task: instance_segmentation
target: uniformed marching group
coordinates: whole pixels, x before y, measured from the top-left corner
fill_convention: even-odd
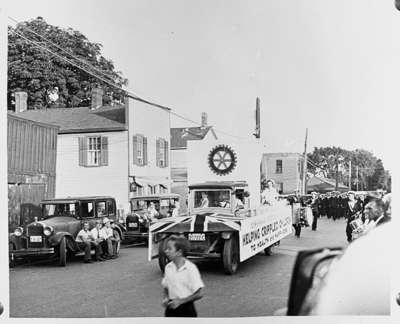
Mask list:
[[[317,226],[317,221],[319,217],[325,216],[329,219],[335,220],[343,218],[347,220],[346,235],[348,242],[352,241],[353,233],[357,224],[366,225],[372,220],[376,224],[390,220],[390,200],[388,200],[391,196],[389,193],[387,196],[383,190],[377,190],[376,192],[367,194],[363,193],[358,193],[351,191],[343,193],[336,191],[321,194],[313,192],[311,198],[304,204],[311,207],[313,217],[312,230],[316,230]]]

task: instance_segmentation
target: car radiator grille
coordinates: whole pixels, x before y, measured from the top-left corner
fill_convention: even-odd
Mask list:
[[[38,224],[39,225],[33,225],[28,227],[27,231],[28,239],[28,247],[31,248],[40,248],[44,246],[44,242],[43,229],[42,225]],[[34,243],[31,238],[32,237],[41,237],[41,238],[40,242],[35,241]]]

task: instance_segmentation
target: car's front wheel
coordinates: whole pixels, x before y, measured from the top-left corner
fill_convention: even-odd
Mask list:
[[[238,242],[236,236],[232,235],[230,238],[225,240],[224,242],[223,253],[223,257],[222,255],[224,269],[227,274],[233,274],[237,271],[239,264],[239,247]]]
[[[15,266],[15,257],[13,253],[11,252],[15,250],[16,250],[14,243],[11,243],[10,241],[9,246],[9,266],[10,268],[14,268]]]
[[[63,267],[65,267],[67,262],[67,250],[66,237],[63,237],[60,242],[59,249],[59,265]]]

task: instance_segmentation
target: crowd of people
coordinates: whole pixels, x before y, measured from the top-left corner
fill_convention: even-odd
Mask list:
[[[378,190],[373,192],[355,192],[351,191],[345,192],[333,191],[325,193],[312,192],[311,195],[300,195],[300,191],[296,190],[292,195],[284,196],[279,195],[275,187],[274,181],[270,179],[265,182],[265,186],[261,193],[261,203],[264,205],[273,205],[277,200],[285,198],[292,207],[292,211],[293,217],[292,221],[296,237],[300,237],[302,227],[306,227],[310,226],[313,231],[317,231],[318,221],[319,217],[326,217],[335,221],[341,219],[346,219],[346,226],[345,230],[347,241],[351,243],[355,231],[364,232],[376,225],[381,224],[390,220],[391,193],[387,194],[382,190]]]
[[[86,263],[92,263],[91,251],[93,247],[95,251],[95,261],[104,261],[108,259],[113,259],[118,257],[117,249],[118,239],[114,237],[114,231],[112,227],[111,222],[108,218],[104,218],[103,221],[101,219],[97,220],[94,228],[90,230],[90,226],[89,222],[84,222],[83,227],[78,233],[76,238],[76,242],[81,250],[85,252],[84,261]]]

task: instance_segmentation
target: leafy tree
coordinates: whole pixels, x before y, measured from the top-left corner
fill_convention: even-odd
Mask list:
[[[15,33],[16,32],[31,40],[72,61],[77,65],[82,67],[118,86],[127,85],[127,79],[123,78],[122,73],[116,70],[112,61],[105,58],[101,55],[102,44],[91,42],[80,32],[70,28],[65,29],[47,24],[43,18],[39,17],[32,20],[18,24],[15,28],[9,27],[8,36],[9,40],[8,51],[8,105],[13,106],[13,93],[17,91],[26,91],[28,95],[28,109],[36,109],[56,107],[67,107],[86,106],[90,104],[91,97],[90,93],[93,87],[100,86],[104,91],[103,99],[105,104],[112,102],[122,102],[124,97],[122,91],[103,82],[84,71],[60,58],[34,45]],[[34,33],[38,34],[94,67],[90,68],[44,40]]]
[[[381,160],[376,158],[371,152],[362,149],[358,149],[351,151],[343,149],[339,147],[315,147],[311,153],[308,153],[308,158],[311,162],[308,167],[308,171],[316,175],[324,176],[328,178],[335,179],[337,174],[339,182],[344,183],[347,187],[349,184],[349,161],[351,161],[351,188],[356,190],[358,178],[358,190],[373,190],[381,188],[391,188],[391,181],[390,174],[384,168]]]

